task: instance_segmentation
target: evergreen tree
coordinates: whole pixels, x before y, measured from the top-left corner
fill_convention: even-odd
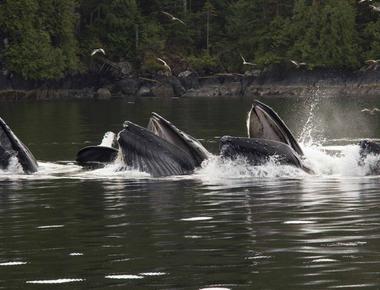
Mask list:
[[[74,36],[76,20],[74,12],[75,4],[74,0],[49,1],[39,0],[25,0],[11,1],[9,0],[1,5],[0,14],[0,25],[2,34],[6,35],[9,40],[9,45],[3,53],[4,59],[8,68],[28,79],[49,79],[62,77],[66,71],[75,71],[79,66],[79,60],[77,57],[77,43]]]
[[[126,60],[134,64],[137,70],[153,71],[162,68],[155,58],[163,57],[175,68],[184,69],[188,67],[205,72],[212,72],[218,70],[235,71],[244,69],[241,61],[240,53],[249,61],[258,63],[261,68],[278,63],[285,63],[292,59],[306,62],[310,69],[318,67],[358,69],[366,58],[380,58],[380,14],[373,10],[367,3],[354,0],[112,0],[1,0],[0,5],[0,39],[8,39],[7,45],[0,43],[0,54],[2,65],[11,71],[28,79],[56,79],[81,69],[88,64],[90,50],[100,47],[105,49],[107,58],[116,62]],[[168,12],[183,20],[186,24],[171,20],[164,12]]]

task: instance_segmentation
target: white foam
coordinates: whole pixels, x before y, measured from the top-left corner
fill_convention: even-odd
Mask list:
[[[110,279],[142,279],[145,277],[138,275],[106,275],[105,278]]]
[[[41,229],[48,229],[61,228],[65,226],[63,225],[48,225],[44,226],[39,226],[36,228]]]
[[[78,282],[85,281],[85,279],[78,279],[62,278],[64,279],[60,279],[44,280],[36,280],[26,281],[27,284],[62,284],[67,283]]]
[[[314,221],[304,220],[293,220],[289,221],[285,221],[284,224],[292,224],[296,225],[301,224],[311,224],[315,223]]]
[[[211,220],[214,218],[210,217],[192,217],[188,218],[184,218],[180,219],[182,221],[204,221]]]
[[[144,273],[140,273],[139,275],[144,276],[160,276],[167,275],[167,273],[163,272],[142,272]]]
[[[8,262],[4,262],[0,263],[0,266],[14,266],[23,265],[27,264],[27,262],[19,261],[10,261]]]
[[[269,160],[266,164],[259,166],[252,166],[243,158],[238,158],[235,160],[224,159],[219,157],[214,157],[202,164],[202,168],[196,171],[196,176],[205,181],[211,181],[228,182],[234,179],[249,178],[268,178],[289,177],[298,178],[307,175],[302,169],[287,165],[280,165],[277,163],[275,158]]]
[[[70,256],[83,256],[83,253],[77,252],[73,252],[68,255]]]
[[[217,156],[211,156],[210,159],[203,162],[201,168],[197,169],[193,175],[164,177],[168,180],[198,179],[206,183],[215,182],[224,184],[236,182],[236,179],[250,179],[255,178],[266,179],[283,178],[302,179],[310,176],[301,169],[287,165],[279,165],[275,157],[271,158],[266,164],[259,166],[252,166],[243,158],[239,158],[235,160],[223,159]],[[357,144],[325,146],[316,144],[312,142],[312,145],[301,144],[305,157],[304,163],[315,172],[317,177],[323,177],[327,176],[338,177],[363,177],[371,174],[372,169],[380,163],[380,155],[373,155],[369,154],[364,160],[361,160],[360,153],[360,148]],[[69,162],[52,163],[50,162],[39,162],[39,171],[33,174],[24,174],[22,168],[16,158],[12,158],[10,166],[7,170],[0,170],[0,180],[36,180],[59,179],[85,179],[128,180],[151,179],[150,174],[126,167],[119,159],[103,168],[93,170],[86,170],[81,167]]]
[[[110,131],[108,132],[106,132],[104,136],[100,145],[101,146],[110,147],[114,144],[115,140],[116,134]]]

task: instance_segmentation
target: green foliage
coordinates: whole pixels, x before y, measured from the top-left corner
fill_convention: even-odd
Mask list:
[[[370,22],[366,25],[365,32],[365,33],[368,37],[369,46],[369,50],[366,53],[366,57],[369,59],[379,59],[380,53],[380,19],[374,22]]]
[[[9,45],[0,45],[0,61],[11,71],[29,79],[55,79],[77,71],[90,63],[90,52],[95,48],[101,47],[105,49],[107,58],[113,61],[128,61],[134,64],[134,69],[153,72],[163,68],[155,58],[164,56],[175,70],[176,66],[187,67],[206,73],[217,70],[242,71],[249,68],[242,64],[240,53],[249,61],[257,63],[261,68],[275,63],[289,63],[290,59],[306,62],[310,70],[317,67],[359,69],[367,58],[380,59],[380,14],[372,10],[367,3],[360,3],[354,0],[114,0],[2,0],[0,6],[0,42],[4,38],[9,39]],[[167,12],[183,20],[185,24],[173,20],[162,12]]]
[[[208,53],[204,53],[198,56],[194,56],[192,55],[187,57],[187,61],[190,65],[193,70],[203,72],[212,71],[216,71],[218,68],[218,60],[214,57],[210,56]]]
[[[77,18],[74,12],[76,5],[75,0],[57,0],[53,1],[43,0],[20,0],[14,1],[8,0],[0,6],[0,20],[1,34],[5,35],[9,40],[9,46],[5,48],[2,54],[7,67],[27,79],[48,79],[61,78],[66,72],[78,70],[79,65],[79,60],[77,56],[77,42],[74,32]]]

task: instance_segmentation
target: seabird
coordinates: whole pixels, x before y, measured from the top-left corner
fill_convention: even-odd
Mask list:
[[[370,60],[366,60],[365,63],[370,65],[377,64],[378,64],[378,63],[380,60],[380,59],[375,59],[377,60],[373,59],[368,59]]]
[[[164,66],[171,72],[172,71],[170,67],[163,59],[159,58],[156,59],[161,62],[161,64],[162,62]]]
[[[378,67],[378,66],[380,59],[368,59],[370,60],[366,60],[365,63],[368,65],[367,70],[372,69],[372,70],[376,70]]]
[[[173,21],[178,21],[184,25],[186,25],[185,22],[169,13],[164,11],[160,11],[167,16]]]
[[[243,61],[243,65],[247,65],[256,66],[256,64],[249,62],[248,63],[242,55],[241,53],[240,55]]]
[[[380,7],[375,6],[373,5],[369,5],[369,7],[371,7],[374,11],[379,12],[380,12]]]
[[[375,113],[380,111],[380,109],[376,107],[375,107],[371,109],[365,108],[360,111],[364,113],[369,113],[370,115],[374,115]]]
[[[292,60],[290,60],[291,63],[295,65],[297,69],[301,67],[301,66],[305,66],[308,65],[304,62],[299,62]]]
[[[91,57],[92,56],[99,52],[103,53],[104,56],[106,54],[104,50],[105,49],[100,48],[96,48],[98,49],[94,49],[91,53]]]

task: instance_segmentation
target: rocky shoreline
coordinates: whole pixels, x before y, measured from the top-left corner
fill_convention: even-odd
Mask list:
[[[288,70],[280,68],[264,71],[254,71],[243,74],[233,73],[221,73],[208,76],[202,76],[190,71],[185,71],[175,76],[170,76],[163,74],[136,76],[127,75],[117,76],[91,73],[67,77],[57,81],[28,81],[14,77],[10,78],[4,76],[0,77],[0,101],[38,100],[83,99],[140,98],[149,97],[168,98],[193,97],[263,97],[267,96],[288,97],[299,97],[317,89],[323,90],[325,97],[380,97],[380,71],[366,71],[298,70]]]

